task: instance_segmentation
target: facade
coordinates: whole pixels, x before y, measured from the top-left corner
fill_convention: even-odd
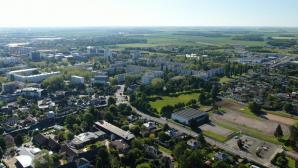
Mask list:
[[[106,75],[98,75],[96,76],[92,79],[92,83],[95,84],[106,84],[108,80],[108,76]]]
[[[22,88],[23,87],[21,83],[19,82],[14,81],[12,82],[2,83],[2,94],[13,93],[18,89]]]
[[[209,121],[209,118],[208,113],[204,112],[201,112],[195,109],[189,108],[172,114],[171,118],[174,120],[187,125],[190,125],[191,121],[195,121],[197,124],[201,125]]]
[[[87,46],[87,54],[92,56],[97,54],[97,49],[93,46]]]
[[[151,71],[153,72],[148,72],[143,75],[141,79],[141,83],[144,85],[146,85],[150,84],[153,79],[158,77],[162,77],[164,73],[163,71]]]
[[[41,56],[40,52],[31,52],[30,55],[30,59],[35,62],[41,61]]]
[[[38,69],[36,68],[32,68],[30,69],[26,69],[14,71],[7,73],[7,78],[11,80],[23,82],[34,83],[39,83],[45,79],[47,79],[49,77],[54,76],[60,74],[60,72],[48,72],[40,73],[38,74]],[[37,74],[35,74],[36,72]]]
[[[84,81],[84,77],[77,76],[73,75],[72,77],[71,75],[71,83],[75,85],[83,85],[85,80]]]
[[[16,93],[18,95],[23,96],[29,98],[41,98],[43,94],[43,91],[45,90],[37,88],[29,87],[30,88],[25,88],[17,90]]]

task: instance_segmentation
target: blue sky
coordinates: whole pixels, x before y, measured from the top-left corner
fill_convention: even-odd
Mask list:
[[[298,0],[0,0],[0,27],[49,27],[86,26],[261,26],[298,27]]]

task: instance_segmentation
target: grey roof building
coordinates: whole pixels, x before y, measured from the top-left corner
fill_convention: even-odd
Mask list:
[[[177,121],[181,123],[189,125],[190,123],[190,121],[195,120],[198,124],[202,124],[206,122],[208,122],[209,118],[208,113],[199,111],[199,110],[194,109],[190,108],[189,109],[185,109],[181,111],[174,113],[172,113],[171,117],[172,119]]]

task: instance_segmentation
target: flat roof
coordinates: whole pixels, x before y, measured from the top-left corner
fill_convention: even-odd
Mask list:
[[[107,130],[116,135],[126,140],[130,140],[134,138],[135,137],[134,134],[133,134],[128,131],[123,130],[120,128],[109,123],[105,121],[101,121],[99,122],[95,122],[96,125]]]
[[[32,158],[30,156],[26,155],[20,155],[15,157],[18,162],[23,166],[21,167],[27,167],[31,166],[32,162]]]
[[[198,110],[190,108],[189,109],[185,109],[181,111],[174,113],[174,115],[179,116],[185,118],[189,120],[205,115],[207,115],[207,113],[206,112],[202,112]]]

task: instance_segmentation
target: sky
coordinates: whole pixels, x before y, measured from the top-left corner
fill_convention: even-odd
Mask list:
[[[298,27],[298,0],[0,0],[0,27],[89,27],[112,26],[255,26],[278,27]]]

